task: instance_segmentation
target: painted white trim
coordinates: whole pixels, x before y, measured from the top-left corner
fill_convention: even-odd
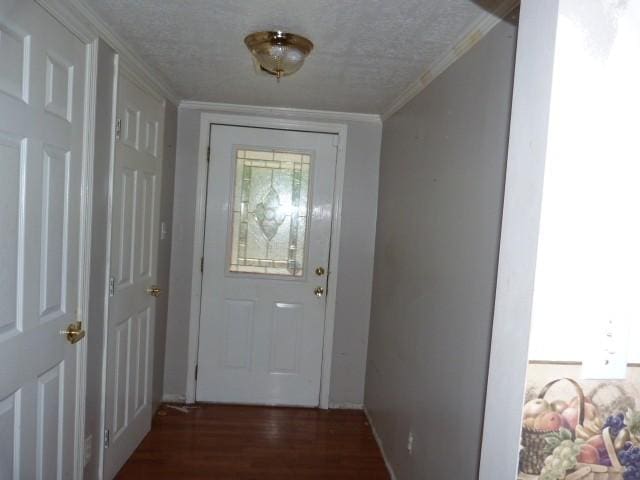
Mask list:
[[[363,410],[365,406],[361,403],[336,403],[330,402],[329,405],[329,409],[340,410]]]
[[[496,26],[499,22],[516,8],[521,0],[503,0],[493,12],[484,13],[468,26],[455,43],[442,55],[422,73],[418,79],[413,82],[385,109],[381,115],[382,120],[385,121],[413,99],[450,66],[465,54]]]
[[[131,62],[131,59],[125,56],[118,55],[119,57],[119,69],[120,73],[126,76],[128,80],[129,80],[144,92],[163,104],[166,102],[165,97],[156,89],[146,81],[147,79],[139,73],[135,67]]]
[[[516,58],[504,200],[490,358],[485,409],[479,480],[511,480],[517,477],[522,417],[522,406],[524,400],[537,251],[549,123],[559,0],[522,0]]]
[[[323,353],[319,407],[327,410],[329,405],[336,299],[337,284],[342,210],[342,198],[344,183],[347,137],[348,128],[346,124],[314,122],[296,119],[238,115],[218,112],[205,111],[201,113],[196,199],[195,226],[192,265],[192,284],[189,317],[186,402],[194,404],[196,397],[195,369],[197,364],[202,285],[202,274],[200,270],[200,264],[204,246],[204,232],[206,208],[207,173],[207,150],[209,146],[209,130],[212,123],[219,123],[250,127],[262,127],[286,130],[302,130],[312,132],[333,133],[338,135],[337,161],[334,194],[334,210],[332,224],[327,303],[323,344]]]
[[[109,174],[107,206],[107,226],[105,252],[105,286],[109,285],[111,274],[112,232],[113,196],[115,176],[115,137],[120,69],[121,65],[120,56],[116,53],[114,57],[114,66],[112,84],[113,97],[112,95],[109,150]],[[104,305],[103,309],[102,330],[103,341],[102,356],[100,422],[100,434],[107,429],[107,404],[106,400],[107,384],[108,335],[109,329],[110,299],[108,287],[103,294]],[[98,480],[102,480],[104,476],[104,468],[105,454],[104,435],[101,435],[99,441]]]
[[[256,106],[248,105],[184,100],[179,103],[179,108],[200,110],[243,115],[251,115],[273,117],[283,117],[292,116],[305,119],[325,121],[350,121],[367,122],[380,124],[382,120],[379,114],[370,114],[332,111],[303,109],[283,107]]]
[[[175,403],[184,404],[186,400],[184,395],[176,394],[163,394],[162,398],[162,402],[165,403]]]
[[[397,480],[397,476],[396,476],[391,464],[384,450],[382,441],[376,429],[371,416],[367,408],[364,406],[363,410],[368,421],[370,427],[379,449],[382,455],[385,465],[392,480]]]
[[[85,88],[84,95],[83,157],[82,164],[80,246],[78,279],[79,293],[77,312],[78,319],[83,322],[84,329],[89,331],[90,325],[89,313],[90,283],[93,183],[95,131],[95,121],[97,80],[98,40],[94,39],[91,43],[86,44]],[[87,341],[86,336],[78,346],[76,356],[76,402],[74,444],[74,479],[82,480],[84,469],[84,451],[86,396],[86,385]]]

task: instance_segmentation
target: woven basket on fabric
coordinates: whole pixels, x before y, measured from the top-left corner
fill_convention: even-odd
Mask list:
[[[521,438],[522,446],[520,461],[520,471],[527,474],[535,475],[539,475],[544,465],[544,461],[549,454],[545,452],[547,445],[544,437],[552,432],[546,431],[539,431],[523,425]],[[579,424],[583,425],[584,420],[585,400],[583,391],[579,384],[573,380],[568,378],[561,378],[548,383],[539,393],[538,398],[543,399],[552,386],[561,381],[568,381],[574,386],[578,394],[579,402]]]
[[[603,430],[602,435],[606,449],[612,464],[610,467],[598,465],[583,464],[579,463],[574,472],[568,474],[564,480],[623,480],[624,472],[624,468],[621,464],[614,446],[614,442],[610,433],[609,426]]]

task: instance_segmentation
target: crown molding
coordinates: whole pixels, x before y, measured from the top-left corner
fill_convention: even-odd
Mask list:
[[[409,85],[381,114],[382,121],[386,120],[398,111],[422,91],[450,66],[465,54],[485,36],[504,18],[508,15],[520,4],[520,0],[504,0],[491,12],[484,13],[466,29],[456,42],[440,57],[423,72],[418,79]]]
[[[371,114],[331,111],[280,107],[258,106],[198,101],[184,100],[179,103],[179,109],[185,109],[209,111],[215,112],[270,117],[276,116],[281,117],[291,117],[329,121],[347,121],[364,122],[380,124],[383,123],[379,114]]]
[[[95,11],[82,0],[35,0],[72,32],[82,40],[86,42],[93,40],[97,37],[101,38],[120,55],[121,61],[127,64],[130,70],[150,88],[156,91],[157,95],[161,96],[176,105],[180,103],[180,98],[170,86],[166,78],[155,69],[149,65],[129,47],[125,41],[105,22],[99,16]]]

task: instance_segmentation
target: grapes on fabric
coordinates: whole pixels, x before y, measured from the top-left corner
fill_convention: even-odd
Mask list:
[[[624,480],[640,480],[640,447],[635,446],[632,442],[627,442],[623,450],[618,453],[621,464],[625,467],[625,471],[623,475]]]

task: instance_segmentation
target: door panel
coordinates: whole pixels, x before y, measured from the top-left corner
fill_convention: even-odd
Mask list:
[[[76,320],[85,321],[77,313],[81,297],[78,282],[80,247],[81,205],[85,100],[86,46],[32,0],[0,4],[0,226],[0,266],[0,443],[0,479],[72,479],[78,453],[74,447],[77,378],[76,373],[80,350],[78,344],[72,345],[59,332]]]
[[[271,342],[271,348],[269,358],[269,373],[297,374],[300,373],[299,356],[301,334],[304,327],[304,305],[300,304],[288,304],[279,302],[274,304],[272,318],[273,318],[272,327],[270,334]]]
[[[0,335],[19,329],[22,324],[21,305],[19,299],[22,295],[22,284],[19,280],[22,273],[22,265],[24,241],[24,205],[22,201],[24,193],[24,175],[26,168],[26,139],[22,140],[17,136],[0,133],[0,166],[5,180],[1,185],[5,188],[0,189],[0,213],[6,234],[0,236],[0,263],[3,267],[0,271],[0,280],[4,286],[0,291]]]
[[[63,444],[62,440],[64,429],[64,414],[63,410],[64,396],[64,364],[63,362],[41,375],[38,380],[37,417],[37,435],[36,444],[37,474],[39,479],[62,478],[62,448]]]
[[[107,403],[105,424],[110,436],[110,444],[105,452],[104,475],[108,479],[114,476],[150,429],[152,412],[150,399],[151,377],[149,369],[152,361],[152,338],[155,320],[155,299],[146,292],[156,282],[157,262],[157,242],[159,234],[159,212],[161,165],[159,142],[164,113],[163,104],[140,88],[134,81],[122,73],[118,80],[117,116],[120,121],[120,132],[115,144],[115,164],[112,202],[111,245],[111,274],[113,278],[114,294],[110,299],[107,341]]]
[[[198,368],[197,401],[318,406],[326,303],[324,296],[316,296],[313,291],[319,287],[326,291],[336,158],[336,135],[213,125],[211,131],[211,157],[208,191]],[[320,275],[315,275],[316,266],[324,269]]]

